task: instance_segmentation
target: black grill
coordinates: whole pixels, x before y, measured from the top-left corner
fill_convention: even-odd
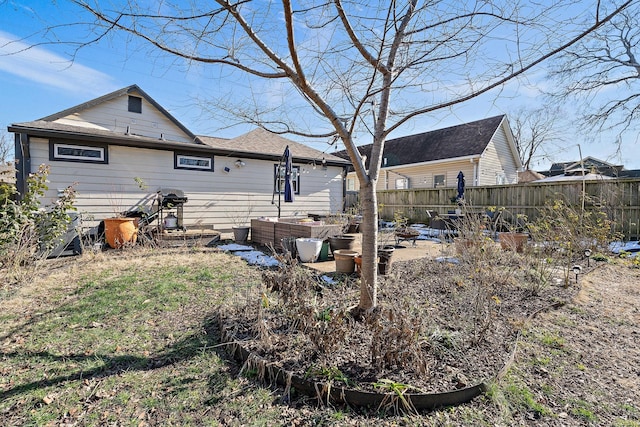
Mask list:
[[[169,208],[181,206],[186,203],[188,199],[182,191],[176,190],[169,190],[172,192],[166,192],[160,189],[159,193],[161,204],[163,208]],[[176,191],[179,193],[177,195]]]

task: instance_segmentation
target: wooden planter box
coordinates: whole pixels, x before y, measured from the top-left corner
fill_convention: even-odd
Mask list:
[[[265,245],[269,243],[274,241],[275,226],[276,222],[266,221],[255,219],[251,219],[251,239],[253,243]]]
[[[272,244],[274,248],[279,249],[281,239],[288,237],[320,238],[322,239],[341,234],[342,229],[342,225],[323,225],[316,222],[307,224],[303,223],[297,223],[295,219],[285,219],[281,218],[279,222],[265,221],[257,219],[252,219],[251,224],[252,229],[251,233],[252,237],[252,242],[261,245],[268,245]]]

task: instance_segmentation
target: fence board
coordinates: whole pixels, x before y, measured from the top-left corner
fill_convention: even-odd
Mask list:
[[[474,211],[483,211],[493,207],[503,207],[515,214],[524,214],[531,220],[535,220],[539,210],[544,207],[546,201],[561,199],[571,206],[580,207],[582,203],[583,189],[587,199],[594,199],[595,205],[587,203],[584,208],[589,209],[602,208],[615,224],[616,231],[622,232],[627,239],[638,239],[640,235],[640,178],[585,182],[577,181],[545,183],[530,183],[500,186],[468,187],[465,192],[465,199],[468,207]],[[378,191],[379,210],[381,218],[392,219],[395,212],[401,212],[413,222],[427,222],[426,210],[433,210],[444,214],[458,206],[450,200],[458,194],[455,188],[422,189]],[[346,208],[357,205],[357,193],[348,193],[346,199]]]

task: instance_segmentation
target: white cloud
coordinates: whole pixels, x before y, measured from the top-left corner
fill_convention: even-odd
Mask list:
[[[113,78],[106,74],[78,63],[72,62],[68,59],[39,47],[33,47],[21,41],[14,35],[0,31],[0,71],[14,75],[20,78],[80,95],[100,95],[119,88]]]

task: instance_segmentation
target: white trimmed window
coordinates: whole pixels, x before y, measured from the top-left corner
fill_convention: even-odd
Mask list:
[[[439,175],[434,175],[433,180],[434,184],[434,188],[439,187],[444,187],[446,183],[446,176],[443,174]]]
[[[395,183],[395,188],[398,189],[408,189],[408,183],[406,178],[396,178]]]
[[[177,169],[202,170],[203,171],[213,171],[213,156],[205,156],[189,154],[183,154],[175,153],[175,162],[174,167]]]
[[[275,192],[284,193],[285,184],[285,167],[281,165],[278,174],[278,165],[274,165],[275,170],[274,177],[274,182]],[[300,194],[300,166],[292,166],[292,174],[291,178],[292,184],[292,189],[295,194]]]
[[[81,145],[65,143],[56,143],[58,142],[50,144],[50,160],[70,161],[74,161],[94,163],[107,163],[107,146],[97,146]]]
[[[349,191],[356,191],[355,184],[355,178],[347,178],[346,181],[346,190]]]

